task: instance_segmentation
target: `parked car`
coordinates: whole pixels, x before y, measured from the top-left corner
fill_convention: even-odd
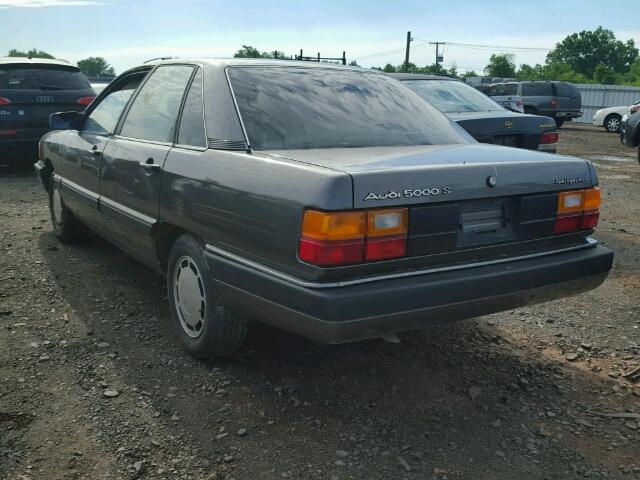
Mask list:
[[[423,99],[435,106],[464,129],[479,142],[495,144],[551,152],[555,152],[559,137],[556,125],[552,118],[514,113],[507,110],[488,97],[469,85],[449,77],[414,74],[390,74],[393,78],[397,79]]]
[[[534,81],[532,82],[509,82],[492,84],[492,87],[508,88],[512,89],[511,85],[517,86],[516,94],[522,98],[525,113],[548,116],[554,119],[559,129],[563,125],[565,121],[582,116],[582,111],[581,96],[579,90],[573,85],[567,82],[555,81]]]
[[[592,125],[603,127],[610,133],[619,133],[622,117],[629,112],[629,106],[622,106],[620,107],[609,107],[597,110],[592,119]]]
[[[524,113],[524,104],[521,97],[517,94],[517,84],[511,83],[504,83],[502,84],[495,84],[488,87],[484,93],[497,103],[509,110],[519,113]]]
[[[37,158],[37,147],[40,137],[49,130],[49,114],[63,110],[82,110],[93,100],[95,93],[86,78],[77,67],[66,61],[30,58],[0,58],[0,164],[15,167],[22,164],[29,165]]]
[[[169,307],[179,336],[188,352],[197,357],[228,355],[241,346],[250,319],[257,319],[322,342],[336,343],[380,336],[554,299],[594,288],[606,279],[614,254],[591,238],[600,203],[596,171],[588,160],[478,144],[445,116],[395,80],[372,70],[303,62],[235,59],[227,60],[171,60],[146,64],[123,73],[84,111],[51,115],[54,131],[43,137],[36,170],[48,190],[54,232],[61,241],[73,241],[92,229],[167,277]]]
[[[640,102],[631,107],[628,113],[624,115],[621,121],[620,135],[622,143],[627,146],[632,148],[636,148],[637,152],[637,159],[640,164]]]

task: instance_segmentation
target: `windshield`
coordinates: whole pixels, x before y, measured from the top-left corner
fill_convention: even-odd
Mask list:
[[[403,84],[412,90],[421,97],[445,113],[466,112],[499,111],[504,110],[501,106],[474,88],[464,83],[458,81],[440,80],[404,80]]]
[[[48,68],[36,67],[23,67],[17,68],[10,66],[0,67],[0,89],[23,90],[88,90],[90,86],[85,76],[79,70],[66,68],[52,67]]]
[[[448,118],[391,78],[375,73],[333,69],[294,67],[230,67],[228,72],[241,115],[252,147],[256,149],[284,149],[387,146],[470,143],[467,139]]]

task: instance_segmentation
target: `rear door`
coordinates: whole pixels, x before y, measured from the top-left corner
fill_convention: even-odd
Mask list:
[[[159,216],[159,195],[164,162],[175,141],[178,115],[187,86],[196,67],[189,65],[164,65],[156,68],[138,91],[122,122],[117,135],[113,136],[104,150],[101,186],[100,208],[103,221],[113,241],[145,263],[154,266],[158,263],[150,233]]]
[[[86,78],[78,68],[71,66],[15,63],[17,64],[0,64],[0,130],[5,131],[4,136],[8,136],[7,131],[16,131],[11,134],[18,140],[38,140],[49,128],[49,114],[57,112],[74,110],[79,111],[85,109],[95,95]]]
[[[554,110],[556,110],[552,107],[553,91],[551,82],[523,82],[522,87],[522,98],[525,108],[528,107],[535,109],[535,113],[542,115],[546,115],[553,116]]]

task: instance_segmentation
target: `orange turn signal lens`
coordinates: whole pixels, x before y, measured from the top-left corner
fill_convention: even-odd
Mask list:
[[[373,210],[367,212],[367,237],[393,236],[406,236],[408,228],[408,208],[396,209]]]
[[[325,241],[360,239],[364,237],[365,231],[365,212],[323,212],[312,210],[307,210],[304,215],[302,226],[302,236],[308,238]]]
[[[594,210],[598,210],[601,205],[601,192],[599,188],[595,187],[587,190],[585,190],[584,205],[584,210],[589,211]]]

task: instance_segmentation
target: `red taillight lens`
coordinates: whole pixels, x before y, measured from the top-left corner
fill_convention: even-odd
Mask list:
[[[336,241],[332,242],[324,241],[318,241],[302,238],[299,245],[299,255],[301,260],[320,266],[333,266],[359,263],[363,261],[364,253],[364,240],[346,241]]]
[[[299,259],[318,266],[335,266],[397,258],[406,255],[407,246],[408,208],[399,209],[359,210],[340,212],[326,212],[307,210],[304,215],[299,246]]]
[[[559,139],[559,133],[557,132],[544,132],[540,140],[540,144],[548,144],[557,143]]]
[[[85,96],[87,97],[82,97],[77,100],[77,104],[82,105],[88,105],[92,102],[95,97],[96,96]]]
[[[371,239],[366,242],[365,261],[372,261],[402,257],[406,254],[407,240],[405,236],[400,238],[380,239]]]
[[[0,106],[4,105],[8,105],[12,103],[8,98],[4,97],[0,97]]]
[[[552,99],[551,102],[551,107],[552,109],[556,109],[558,104],[557,99]]]
[[[557,217],[554,229],[554,234],[562,234],[576,231],[593,229],[597,226],[599,218],[599,208],[601,204],[601,193],[599,188],[595,187],[590,189],[561,192],[558,196]]]
[[[15,129],[9,129],[7,130],[0,130],[0,136],[16,136],[17,134],[17,130]]]

